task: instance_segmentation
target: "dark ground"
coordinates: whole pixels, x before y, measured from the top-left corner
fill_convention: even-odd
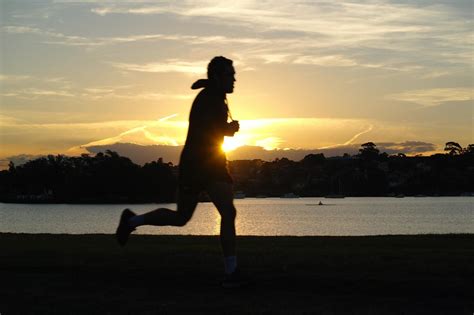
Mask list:
[[[79,235],[0,234],[0,315],[19,314],[159,314],[181,313],[204,314],[398,314],[474,314],[474,235],[439,235],[352,237],[239,237],[239,265],[257,282],[252,287],[234,290],[222,290],[218,284],[223,270],[218,238],[210,236],[132,236],[127,248],[119,248],[112,235]]]

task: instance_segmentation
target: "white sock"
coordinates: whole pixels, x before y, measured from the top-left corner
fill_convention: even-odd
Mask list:
[[[136,215],[129,219],[128,223],[131,228],[135,228],[141,225],[144,225],[144,215]]]
[[[230,274],[234,272],[236,270],[237,266],[237,260],[236,256],[226,256],[228,257],[224,257],[225,272],[226,274]]]

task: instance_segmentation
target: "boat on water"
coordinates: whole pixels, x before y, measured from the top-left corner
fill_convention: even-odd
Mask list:
[[[246,197],[245,193],[244,193],[241,191],[236,191],[234,195],[234,199],[244,199]]]

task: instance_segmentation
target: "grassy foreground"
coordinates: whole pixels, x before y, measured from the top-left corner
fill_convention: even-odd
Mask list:
[[[112,235],[0,234],[0,313],[4,315],[24,313],[31,314],[155,314],[183,313],[204,314],[246,314],[250,313],[285,314],[474,314],[474,234],[464,235],[377,236],[371,237],[239,237],[239,264],[257,283],[250,288],[223,291],[218,285],[223,270],[218,238],[213,236],[132,236],[127,248],[119,248]]]

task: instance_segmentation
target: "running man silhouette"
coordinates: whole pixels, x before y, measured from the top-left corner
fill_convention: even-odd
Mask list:
[[[198,196],[201,191],[206,191],[221,216],[220,239],[224,257],[225,277],[222,287],[239,287],[245,283],[237,268],[236,249],[236,237],[235,224],[236,210],[233,203],[232,179],[228,171],[226,157],[221,147],[225,136],[233,136],[239,129],[239,122],[232,120],[229,110],[226,95],[234,91],[235,73],[232,60],[219,56],[213,58],[208,65],[207,74],[208,79],[201,79],[192,84],[192,89],[202,89],[196,97],[191,108],[187,138],[180,157],[178,187],[177,211],[164,208],[160,208],[141,215],[137,215],[129,209],[125,209],[122,213],[116,233],[117,239],[120,245],[125,245],[131,232],[141,225],[168,226],[183,226],[191,219],[198,202]],[[228,122],[229,117],[232,121]]]

